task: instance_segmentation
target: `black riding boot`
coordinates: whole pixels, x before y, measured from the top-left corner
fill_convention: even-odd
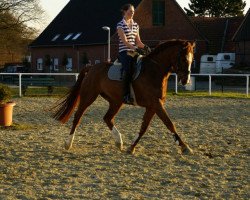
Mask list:
[[[131,72],[131,70],[127,70],[129,71],[125,72],[124,83],[124,103],[129,104],[133,104],[134,99],[131,97],[130,92],[130,85],[132,81]]]

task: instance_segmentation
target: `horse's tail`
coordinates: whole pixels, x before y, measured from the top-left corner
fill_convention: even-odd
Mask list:
[[[53,108],[57,110],[56,111],[53,115],[53,118],[63,123],[66,123],[69,119],[78,103],[79,99],[80,90],[81,88],[81,84],[85,76],[89,69],[87,67],[86,69],[81,71],[75,84],[71,89],[59,103],[58,105]]]

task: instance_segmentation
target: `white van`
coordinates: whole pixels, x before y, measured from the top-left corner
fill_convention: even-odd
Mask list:
[[[235,53],[218,53],[216,59],[216,73],[222,73],[222,69],[227,69],[233,67],[235,63]]]
[[[216,59],[217,55],[203,55],[201,56],[200,65],[200,74],[212,74],[216,73]]]

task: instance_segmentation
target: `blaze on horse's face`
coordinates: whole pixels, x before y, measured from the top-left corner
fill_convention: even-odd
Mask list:
[[[178,82],[181,82],[182,85],[186,85],[186,84],[190,83],[191,65],[193,61],[194,55],[194,51],[195,43],[187,42],[187,46],[184,47],[181,51],[178,59],[179,59],[177,68],[176,72],[178,76]]]

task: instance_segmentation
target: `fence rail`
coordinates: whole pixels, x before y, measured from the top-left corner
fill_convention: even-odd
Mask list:
[[[250,74],[191,74],[191,77],[208,77],[208,92],[210,96],[212,93],[212,77],[245,77],[246,82],[245,83],[245,91],[247,98],[249,94],[249,78]],[[75,78],[75,80],[77,80],[79,73],[0,73],[0,76],[10,75],[11,76],[18,76],[19,95],[21,98],[22,94],[22,76],[26,75],[29,76],[74,76]],[[177,74],[173,73],[172,76],[175,76],[174,87],[175,93],[178,93],[178,78]],[[190,84],[195,84],[193,83],[192,83]]]

